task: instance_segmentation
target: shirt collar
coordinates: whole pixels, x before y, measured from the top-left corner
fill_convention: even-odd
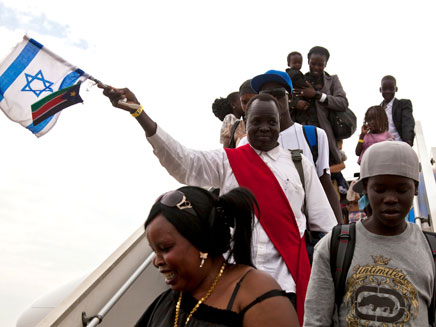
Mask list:
[[[387,109],[388,107],[392,107],[393,105],[393,103],[395,99],[395,97],[388,103],[387,103],[383,101],[382,100],[381,106],[383,106]]]
[[[263,151],[256,149],[253,147],[252,147],[255,152],[260,156],[264,154],[268,156],[275,161],[276,160],[280,157],[281,149],[280,145],[278,143],[277,146],[274,148],[268,151]]]
[[[393,106],[393,103],[395,99],[395,97],[393,98],[392,99],[387,105],[389,106]]]

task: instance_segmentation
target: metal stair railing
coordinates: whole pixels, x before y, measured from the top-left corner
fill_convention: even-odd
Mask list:
[[[416,121],[415,128],[415,150],[419,158],[421,169],[421,178],[424,184],[424,188],[425,193],[423,197],[415,198],[414,205],[415,214],[417,223],[422,226],[422,230],[435,231],[436,207],[436,183],[432,165],[434,161],[430,159],[424,137],[422,126],[420,121]],[[427,208],[428,216],[423,218],[419,209],[420,206],[424,206]]]
[[[82,320],[83,326],[90,327],[94,327],[101,323],[103,319],[106,315],[118,301],[127,291],[129,288],[151,263],[154,257],[154,253],[152,253],[137,269],[130,277],[112,297],[103,307],[98,313],[97,315],[91,317],[87,317],[85,312],[82,312]]]

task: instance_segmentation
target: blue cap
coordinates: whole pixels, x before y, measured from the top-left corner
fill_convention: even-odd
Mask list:
[[[292,93],[293,87],[291,79],[287,73],[282,71],[274,70],[270,70],[265,73],[261,75],[259,75],[255,77],[251,80],[251,88],[258,93],[263,85],[270,82],[276,82],[284,86],[289,93]]]

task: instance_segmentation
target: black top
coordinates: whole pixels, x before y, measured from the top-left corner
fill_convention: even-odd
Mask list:
[[[316,103],[317,100],[313,98],[309,99],[303,99],[309,102],[309,107],[305,110],[299,110],[295,109],[291,111],[291,116],[294,121],[303,125],[311,125],[315,126],[320,127],[317,114]],[[310,73],[305,73],[305,80],[311,84],[314,89],[318,91],[321,90],[324,85],[323,75],[315,79]]]
[[[219,309],[202,303],[194,313],[191,318],[189,324],[190,327],[221,327],[242,326],[243,317],[246,311],[256,304],[268,298],[278,296],[286,296],[285,291],[279,290],[272,290],[265,293],[253,301],[239,313],[231,311],[232,306],[242,281],[251,270],[249,270],[238,282],[232,294],[226,309]],[[173,326],[175,318],[175,309],[178,299],[180,293],[178,291],[168,290],[157,297],[154,301],[148,308],[136,325],[139,327],[149,326],[147,327],[164,327]],[[198,301],[190,293],[184,293],[181,302],[179,317],[179,326],[183,326],[189,314]]]

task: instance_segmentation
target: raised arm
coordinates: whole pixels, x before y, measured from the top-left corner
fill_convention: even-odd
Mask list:
[[[189,149],[170,136],[151,119],[139,105],[139,102],[134,94],[127,88],[119,89],[100,84],[99,87],[104,89],[103,94],[108,97],[113,106],[124,110],[131,113],[141,125],[146,134],[148,142],[152,145],[154,154],[157,156],[162,166],[180,183],[190,185],[202,187],[215,187],[220,188],[228,174],[227,166],[222,163],[227,159],[223,150],[205,151]]]
[[[363,141],[365,136],[369,131],[368,126],[365,124],[363,124],[361,128],[361,134],[359,135],[359,139],[357,144],[356,146],[355,153],[358,157],[362,153],[363,147]]]
[[[145,131],[147,137],[151,137],[156,133],[157,125],[147,114],[143,109],[136,97],[128,88],[115,88],[101,83],[97,86],[103,89],[103,94],[108,97],[113,106],[127,111],[131,113],[137,120]]]

